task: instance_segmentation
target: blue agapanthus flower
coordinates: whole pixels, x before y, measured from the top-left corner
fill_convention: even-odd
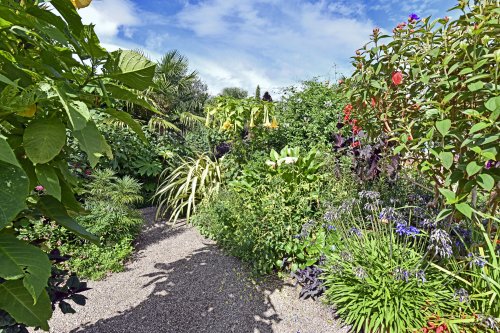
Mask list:
[[[415,13],[413,13],[409,15],[409,20],[412,21],[416,21],[420,20],[420,17]]]
[[[417,228],[413,226],[407,226],[406,224],[399,222],[396,225],[396,233],[401,236],[405,235],[408,236],[415,236],[419,234],[420,232],[421,231]]]

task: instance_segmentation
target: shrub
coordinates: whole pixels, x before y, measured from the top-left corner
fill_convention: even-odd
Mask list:
[[[94,244],[78,238],[49,219],[43,218],[31,223],[30,227],[20,231],[21,235],[27,240],[41,242],[44,248],[48,250],[58,249],[62,254],[71,256],[69,260],[63,263],[65,267],[82,277],[93,279],[103,278],[109,272],[114,272],[122,270],[124,261],[133,251],[132,241],[139,231],[143,221],[138,211],[134,209],[133,205],[141,201],[140,190],[140,183],[127,176],[119,179],[111,169],[95,171],[84,188],[85,207],[88,211],[87,215],[76,217],[79,223],[99,238],[99,244]]]
[[[318,217],[319,197],[322,182],[318,170],[321,165],[321,159],[315,150],[301,157],[298,150],[283,149],[283,158],[292,158],[295,163],[281,163],[281,157],[277,156],[274,168],[261,162],[261,166],[254,169],[246,169],[241,177],[231,183],[229,187],[211,200],[206,200],[192,222],[200,227],[201,231],[228,249],[235,255],[250,263],[260,273],[267,273],[275,269],[294,270],[308,266],[316,262],[320,254],[308,241],[310,234],[315,227],[314,219]],[[317,246],[326,237],[322,233],[314,236]],[[301,171],[310,171],[302,176]]]
[[[332,142],[332,135],[337,132],[337,124],[340,122],[342,115],[341,111],[344,104],[344,99],[338,90],[336,86],[332,85],[327,82],[311,81],[305,81],[301,88],[291,87],[285,89],[283,100],[277,104],[276,114],[280,122],[280,127],[274,132],[270,134],[282,147],[286,145],[308,149],[313,147],[324,146]]]
[[[457,211],[470,218],[478,197],[483,196],[488,203],[481,208],[495,216],[498,205],[498,170],[495,166],[498,156],[500,101],[498,94],[498,67],[500,63],[499,39],[494,37],[500,34],[498,23],[500,13],[497,1],[477,1],[468,9],[468,1],[461,1],[456,8],[462,12],[457,19],[443,18],[432,21],[428,18],[421,19],[414,15],[394,29],[392,37],[382,36],[379,29],[375,29],[370,43],[356,52],[354,64],[357,68],[351,78],[346,81],[345,88],[361,127],[373,138],[384,132],[393,143],[394,154],[401,153],[407,161],[415,163],[419,169],[433,184],[435,191],[435,204],[440,206],[449,205],[440,217],[445,217]]]
[[[4,253],[0,271],[0,309],[8,313],[20,324],[49,330],[48,321],[52,314],[51,303],[47,290],[52,265],[46,253],[38,247],[18,239],[20,229],[28,228],[31,221],[44,216],[77,234],[93,241],[99,241],[72,218],[82,212],[75,198],[75,180],[68,169],[67,158],[68,136],[75,139],[92,167],[96,166],[102,156],[111,156],[112,151],[97,127],[93,114],[108,114],[126,123],[143,138],[141,128],[127,113],[114,109],[115,105],[124,101],[155,110],[147,101],[139,97],[136,92],[148,89],[155,71],[155,65],[137,52],[128,50],[119,50],[109,53],[101,47],[92,25],[84,25],[72,3],[66,0],[52,0],[50,9],[39,1],[1,1],[0,62],[0,183],[4,184],[0,198],[0,252]]]

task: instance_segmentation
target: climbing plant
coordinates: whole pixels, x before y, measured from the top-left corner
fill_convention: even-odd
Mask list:
[[[104,114],[121,120],[145,140],[141,128],[130,115],[117,108],[123,100],[156,111],[146,100],[140,98],[135,92],[147,89],[151,85],[156,65],[136,52],[119,50],[110,53],[101,47],[92,25],[84,25],[75,7],[87,6],[91,1],[51,0],[50,5],[45,1],[25,1],[1,0],[0,5],[0,308],[19,323],[48,330],[48,320],[51,316],[51,301],[47,292],[49,278],[51,274],[51,263],[45,251],[18,238],[15,232],[35,218],[45,217],[89,240],[96,241],[95,237],[79,225],[73,218],[82,210],[74,195],[76,180],[69,171],[66,159],[67,141],[76,141],[87,157],[91,166],[95,167],[102,156],[112,156],[110,148],[96,126],[93,115]]]

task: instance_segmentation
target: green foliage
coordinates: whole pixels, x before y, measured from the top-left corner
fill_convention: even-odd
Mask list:
[[[141,185],[135,180],[129,176],[117,177],[113,171],[109,169],[95,171],[86,185],[82,193],[85,199],[85,207],[88,211],[87,215],[78,216],[77,220],[81,226],[99,238],[99,244],[94,244],[76,237],[50,220],[41,219],[35,222],[27,229],[21,231],[21,235],[28,240],[42,242],[42,246],[47,249],[58,249],[62,254],[72,256],[65,264],[70,270],[85,278],[98,279],[105,277],[108,272],[122,271],[124,262],[133,251],[132,241],[139,231],[143,221],[139,212],[132,207],[142,201],[140,191]]]
[[[277,122],[274,117],[275,107],[272,102],[261,101],[253,98],[241,99],[228,96],[218,96],[211,101],[205,110],[206,114],[206,121],[205,125],[208,127],[217,128],[221,131],[226,131],[235,133],[237,137],[242,137],[243,130],[247,129],[250,133],[254,132],[254,127],[261,127],[273,129],[279,128]]]
[[[301,88],[290,87],[285,90],[283,100],[277,104],[276,114],[280,122],[280,127],[273,135],[278,138],[274,139],[280,142],[282,146],[288,145],[308,149],[315,146],[325,145],[332,141],[332,135],[337,132],[337,124],[341,119],[341,110],[343,106],[343,97],[335,87],[326,82],[310,81],[306,81]]]
[[[66,246],[61,249],[73,256],[69,263],[70,269],[83,277],[94,280],[99,280],[106,277],[107,274],[111,272],[119,272],[124,270],[124,263],[130,256],[133,252],[134,248],[132,244],[133,240],[132,238],[122,238],[115,243],[104,246],[100,246],[93,244],[86,244],[85,246],[77,247]]]
[[[427,326],[427,319],[433,314],[440,315],[451,312],[456,304],[453,297],[453,289],[450,281],[444,273],[430,264],[428,257],[426,235],[414,228],[414,234],[398,235],[395,221],[382,212],[382,219],[378,219],[379,213],[377,209],[373,214],[373,222],[365,221],[361,218],[353,216],[349,209],[343,209],[344,214],[337,214],[330,222],[334,231],[333,241],[325,263],[322,267],[324,284],[327,288],[325,295],[327,302],[335,305],[338,314],[357,331],[362,330],[368,332],[403,332],[414,331]]]
[[[162,174],[163,179],[156,191],[154,199],[157,204],[157,216],[162,216],[169,215],[169,220],[175,223],[180,217],[185,216],[189,220],[192,212],[195,212],[197,204],[202,200],[215,194],[219,191],[222,181],[222,174],[220,165],[218,160],[213,160],[209,157],[205,155],[201,155],[196,158],[189,158],[183,161],[181,165],[170,173],[166,170]]]
[[[230,97],[236,99],[244,99],[248,96],[248,92],[245,90],[241,88],[235,87],[226,87],[221,91],[220,96]]]
[[[438,268],[454,279],[467,291],[468,299],[459,312],[450,314],[451,319],[449,321],[451,329],[455,332],[463,331],[472,332],[479,327],[486,332],[493,332],[500,327],[500,258],[498,250],[498,241],[500,237],[500,230],[498,229],[493,233],[485,228],[479,220],[469,227],[472,232],[471,244],[462,239],[463,245],[468,252],[468,256],[462,258],[458,258]]]
[[[494,164],[499,159],[498,145],[500,124],[499,67],[500,62],[499,39],[494,37],[500,34],[498,1],[476,1],[469,9],[465,0],[456,7],[456,19],[443,18],[432,21],[428,18],[412,20],[395,28],[392,36],[381,36],[379,30],[375,29],[370,43],[356,53],[354,64],[357,68],[351,78],[346,81],[346,90],[363,129],[374,138],[384,131],[394,143],[394,152],[403,154],[406,159],[417,164],[420,170],[435,186],[436,200],[441,193],[442,205],[451,205],[462,214],[470,218],[477,196],[489,197],[487,210],[495,216],[498,203],[498,191],[495,187],[499,180],[498,168],[489,168],[487,163]],[[453,213],[448,209],[447,215]]]
[[[261,90],[259,85],[257,85],[255,93],[255,98],[258,100],[262,99],[261,98]]]
[[[189,148],[183,144],[183,138],[179,135],[170,132],[161,134],[156,131],[151,130],[146,126],[141,127],[146,139],[146,143],[133,131],[128,126],[124,126],[120,123],[113,122],[108,118],[99,124],[100,129],[112,148],[113,152],[113,159],[101,162],[100,166],[113,169],[120,176],[128,175],[137,179],[143,183],[144,196],[149,199],[156,188],[158,182],[158,178],[163,170],[169,170],[170,172],[178,166],[178,160],[177,156],[188,156],[192,154]],[[79,166],[82,157],[75,153],[73,161]]]
[[[262,159],[260,166],[248,166],[238,178],[230,183],[230,187],[219,195],[205,201],[200,211],[195,215],[193,223],[201,229],[203,233],[214,239],[232,253],[248,262],[260,273],[267,273],[276,268],[293,270],[316,262],[319,255],[316,249],[326,237],[319,234],[315,236],[315,246],[301,240],[299,236],[318,215],[318,198],[324,179],[319,176],[318,168],[322,162],[315,150],[304,156],[300,156],[298,150],[284,149],[283,156],[296,154],[293,164],[281,164],[274,169],[267,167]],[[310,171],[307,175],[298,176],[304,170]]]
[[[146,89],[151,85],[155,68],[154,64],[136,52],[119,50],[108,54],[100,45],[92,25],[83,25],[79,16],[70,1],[54,0],[50,3],[57,9],[58,15],[32,1],[3,1],[0,5],[1,26],[0,34],[0,238],[4,240],[0,246],[0,253],[6,254],[14,244],[13,237],[17,235],[18,225],[24,225],[26,215],[36,219],[44,215],[63,227],[96,242],[97,238],[85,230],[69,215],[82,210],[73,196],[75,180],[68,171],[66,159],[67,137],[74,139],[86,154],[91,166],[95,166],[102,156],[111,156],[111,149],[97,128],[93,115],[106,112],[119,119],[133,125],[133,119],[121,116],[118,110],[109,111],[119,99],[142,105],[149,105],[147,101],[138,96],[133,89]],[[10,262],[11,256],[0,256],[0,276],[7,277],[8,281],[0,280],[1,296],[0,309],[6,311],[21,324],[48,329],[47,320],[51,315],[51,303],[46,291],[50,261],[40,259],[47,255],[38,248],[30,246],[24,241],[15,242],[16,252],[28,254],[32,258],[39,258],[36,269],[22,260]],[[108,92],[106,85],[112,85],[119,88]],[[35,186],[42,184],[46,189],[34,191]],[[13,274],[15,267],[24,274]],[[28,278],[24,277],[31,271]]]

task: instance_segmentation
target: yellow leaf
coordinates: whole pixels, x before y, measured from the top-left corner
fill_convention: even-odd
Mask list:
[[[27,107],[23,110],[19,112],[18,111],[18,115],[25,117],[33,117],[37,110],[36,104],[34,104],[32,105]]]
[[[84,8],[88,6],[89,6],[92,1],[93,0],[71,0],[71,1],[75,8],[79,9]]]

